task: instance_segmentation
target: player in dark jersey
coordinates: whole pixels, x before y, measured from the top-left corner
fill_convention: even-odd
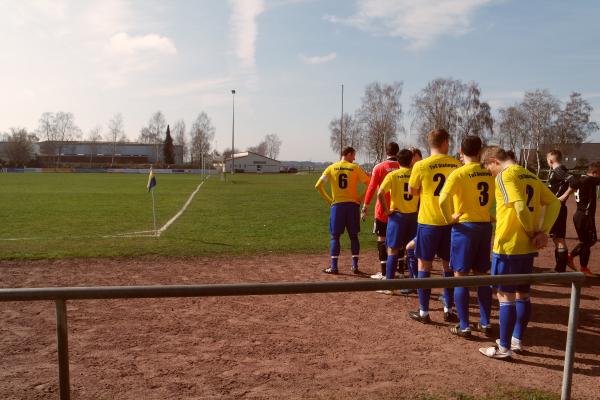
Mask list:
[[[591,252],[590,248],[597,240],[597,235],[595,223],[595,217],[597,193],[597,186],[600,185],[600,162],[594,162],[589,167],[586,173],[577,179],[571,180],[571,187],[576,190],[575,195],[577,206],[573,219],[579,242],[569,256],[569,264],[574,269],[573,257],[580,256],[580,271],[587,276],[594,276],[590,270],[588,265]]]
[[[552,192],[561,202],[561,206],[559,215],[550,232],[550,235],[555,245],[555,258],[556,262],[555,269],[556,272],[565,272],[568,262],[568,250],[565,239],[566,233],[567,209],[566,202],[573,189],[569,187],[569,181],[572,177],[565,166],[561,164],[562,160],[562,153],[558,150],[552,150],[547,155],[547,162],[550,168],[548,179],[548,186]]]

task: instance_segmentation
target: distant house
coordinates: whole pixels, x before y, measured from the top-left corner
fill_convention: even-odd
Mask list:
[[[235,172],[269,173],[279,173],[281,168],[281,162],[259,154],[251,152],[234,153],[233,159]],[[231,172],[232,157],[228,157],[224,162],[225,172]]]
[[[568,169],[581,168],[586,167],[593,162],[600,161],[600,143],[583,143],[581,144],[564,144],[560,145],[552,144],[543,144],[540,148],[540,158],[542,161],[542,168],[546,167],[545,155],[552,150],[557,149],[561,151],[563,155],[563,163]],[[529,154],[528,165],[535,165],[536,161],[535,151],[531,151]],[[522,149],[521,153],[524,159],[525,152]]]

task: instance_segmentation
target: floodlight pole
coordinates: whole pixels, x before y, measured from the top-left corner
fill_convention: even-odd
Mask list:
[[[234,89],[235,90],[231,90],[232,96],[232,139],[231,156],[232,160],[231,161],[231,173],[233,176],[234,172],[234,156],[235,152],[234,147],[234,143],[235,121],[235,98],[236,90]]]
[[[340,158],[343,151],[343,124],[344,110],[343,106],[344,94],[344,84],[341,84],[341,109],[340,130]]]

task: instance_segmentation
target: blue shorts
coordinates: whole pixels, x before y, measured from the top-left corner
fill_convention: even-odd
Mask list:
[[[393,212],[388,218],[386,234],[386,247],[398,249],[400,248],[404,249],[414,236],[417,228],[417,213],[407,213]]]
[[[346,228],[349,234],[358,234],[360,231],[360,215],[359,204],[352,202],[343,202],[341,203],[337,203],[331,206],[330,221],[330,231],[331,235],[339,235],[343,234]]]
[[[492,260],[491,275],[528,274],[533,273],[533,263],[534,259],[537,255],[537,253],[533,253],[518,255],[506,255],[494,253],[492,255]],[[530,285],[498,285],[497,289],[504,292],[511,293],[519,292],[524,293],[529,293],[530,289]]]
[[[449,261],[450,257],[451,226],[447,225],[439,226],[422,224],[418,224],[417,230],[415,254],[418,259],[429,261],[433,261],[435,255],[446,261]]]
[[[471,270],[475,272],[486,273],[490,270],[490,260],[492,233],[492,227],[490,222],[467,222],[456,224],[452,226],[451,235],[451,242],[450,265],[453,271],[467,273]]]

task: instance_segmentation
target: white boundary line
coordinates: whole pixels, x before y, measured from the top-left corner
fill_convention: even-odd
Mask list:
[[[211,176],[209,174],[197,187],[191,194],[185,203],[179,211],[157,231],[151,230],[131,232],[122,233],[110,235],[104,235],[100,238],[114,238],[137,237],[160,237],[162,233],[166,231],[185,211],[195,196],[207,179]],[[0,238],[0,241],[10,241],[33,240],[40,240],[45,239],[42,237],[25,237],[21,238]],[[81,236],[77,239],[90,238],[97,236]]]

